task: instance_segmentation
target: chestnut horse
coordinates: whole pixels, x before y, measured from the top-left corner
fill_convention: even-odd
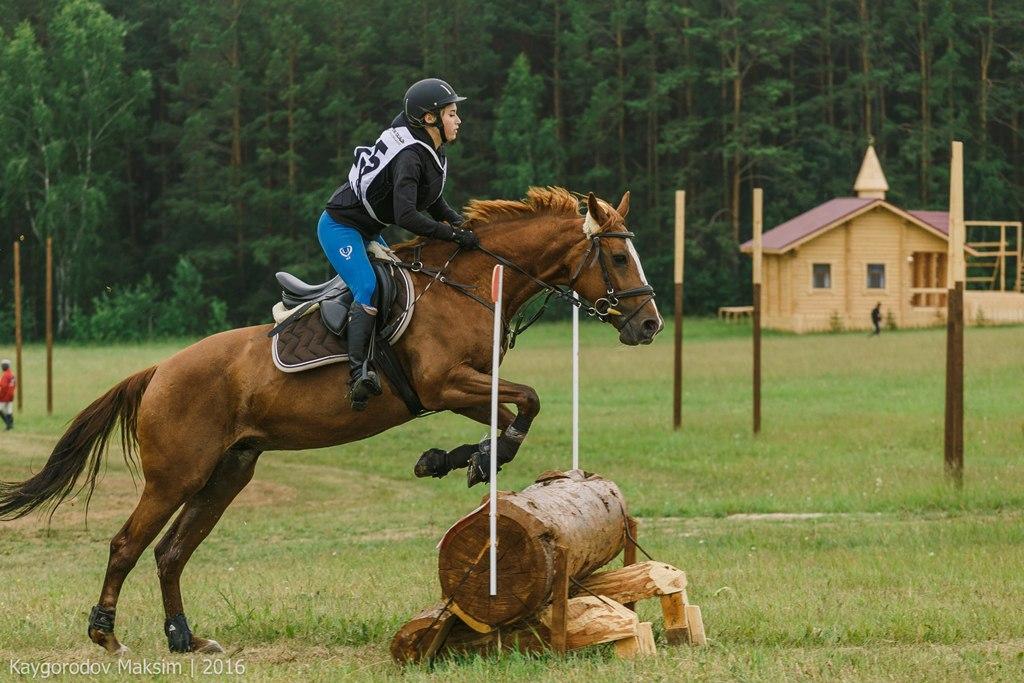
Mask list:
[[[114,635],[115,610],[121,586],[143,552],[178,509],[182,509],[154,550],[166,617],[165,630],[172,651],[222,652],[216,641],[193,636],[185,619],[179,581],[185,565],[238,493],[247,485],[262,451],[323,448],[366,438],[412,419],[406,405],[388,384],[365,412],[352,412],[346,399],[348,368],[342,363],[292,375],[278,371],[271,362],[267,324],[223,332],[201,340],[159,364],[128,377],[77,415],[40,472],[23,483],[0,483],[0,519],[21,517],[44,505],[58,506],[72,491],[83,470],[91,494],[108,439],[119,420],[126,461],[137,453],[145,482],[138,505],[110,542],[109,560],[99,600],[90,614],[88,636],[112,654],[127,651]],[[454,244],[419,240],[395,248],[407,257],[418,244],[421,262],[437,267],[449,260],[448,280],[474,286],[486,297],[496,254],[519,268],[506,268],[503,308],[511,315],[547,285],[570,286],[596,306],[588,309],[616,327],[623,344],[649,343],[664,326],[625,224],[630,194],[615,208],[589,194],[585,217],[574,194],[559,188],[531,188],[525,201],[472,201],[467,210],[467,226],[478,234],[483,250],[453,253]],[[417,303],[415,317],[395,349],[425,408],[455,412],[489,425],[492,311],[457,289],[436,282]],[[506,443],[514,453],[540,408],[538,395],[528,386],[501,379],[500,402],[515,405],[517,414],[503,406],[498,420]],[[441,477],[451,467],[466,466],[466,452],[455,462],[442,456],[431,473]],[[422,272],[414,275],[416,292],[422,293],[432,278]],[[182,401],[184,387],[203,387]]]

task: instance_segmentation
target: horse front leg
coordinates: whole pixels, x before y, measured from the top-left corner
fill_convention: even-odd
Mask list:
[[[503,405],[499,405],[498,427],[502,432],[498,439],[498,466],[506,464],[514,458],[527,435],[533,420],[540,411],[539,397],[532,387],[499,379],[498,390],[499,404],[514,404],[519,411],[514,413]],[[463,365],[450,375],[438,398],[444,409],[459,413],[489,427],[490,420],[491,376]],[[490,441],[486,438],[478,444],[463,444],[450,451],[431,449],[422,454],[415,468],[416,476],[443,477],[453,469],[469,466],[467,481],[469,487],[489,479]]]

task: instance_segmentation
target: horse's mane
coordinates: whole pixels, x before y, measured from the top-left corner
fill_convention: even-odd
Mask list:
[[[464,214],[467,220],[463,227],[475,228],[483,224],[541,214],[552,214],[566,216],[580,216],[579,199],[569,191],[562,187],[530,187],[524,200],[506,200],[502,199],[486,200],[472,200],[464,210]]]
[[[548,187],[530,187],[524,200],[493,199],[489,200],[472,199],[463,211],[466,221],[462,227],[474,229],[497,222],[544,214],[551,214],[568,217],[581,217],[579,199],[566,188],[550,186]],[[395,245],[392,250],[408,249],[425,242],[427,238],[417,237],[411,240]]]

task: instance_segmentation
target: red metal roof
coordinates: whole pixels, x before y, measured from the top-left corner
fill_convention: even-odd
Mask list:
[[[832,199],[765,232],[762,237],[763,248],[767,250],[784,250],[791,245],[875,203],[884,204],[883,200],[873,198],[843,197]],[[948,212],[938,211],[917,210],[905,212],[914,218],[932,227],[943,234],[948,236]],[[751,239],[741,245],[742,250],[749,251],[754,246]]]
[[[872,203],[883,201],[878,199],[870,198],[842,197],[832,199],[763,233],[762,238],[762,248],[773,250],[780,250],[857,211]],[[740,248],[752,248],[752,240],[744,243]]]
[[[948,236],[949,213],[945,211],[917,210],[907,211],[910,215],[927,224],[944,234]]]

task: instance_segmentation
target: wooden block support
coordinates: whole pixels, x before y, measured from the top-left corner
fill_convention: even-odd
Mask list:
[[[706,645],[706,640],[700,607],[696,605],[688,605],[686,607],[686,616],[690,642],[691,646],[702,646]]]
[[[664,630],[667,642],[673,645],[687,644],[690,640],[687,618],[685,598],[684,592],[661,596],[661,603],[664,622]]]
[[[636,563],[636,543],[638,531],[638,521],[634,518],[627,515],[626,522],[627,533],[624,543],[624,549],[623,553],[624,559],[624,566],[629,566]],[[629,602],[624,605],[631,610],[635,611],[635,602]]]
[[[652,622],[643,622],[638,625],[637,632],[637,638],[640,648],[640,654],[645,655],[655,655],[657,651],[653,633]]]
[[[567,649],[567,625],[569,573],[566,548],[562,545],[556,546],[554,583],[552,591],[552,603],[550,624],[552,649],[559,654],[564,654]]]
[[[653,636],[653,630],[650,622],[638,623],[636,635],[615,642],[615,652],[618,657],[625,659],[633,659],[639,656],[656,655],[656,648]]]

